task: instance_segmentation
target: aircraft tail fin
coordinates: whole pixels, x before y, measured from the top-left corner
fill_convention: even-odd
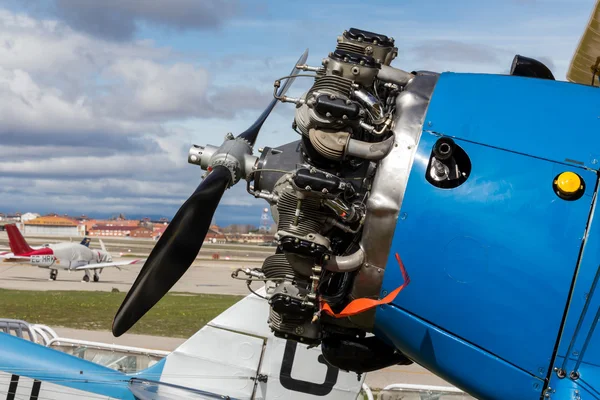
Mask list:
[[[4,227],[8,233],[9,240],[9,244],[10,248],[14,255],[19,255],[34,251],[28,244],[15,224],[9,224]]]
[[[80,244],[85,246],[88,247],[89,247],[90,241],[91,243],[91,238],[85,237],[84,237]]]
[[[101,246],[102,251],[107,252],[108,254],[108,252],[104,243],[100,238],[99,241],[99,242]]]

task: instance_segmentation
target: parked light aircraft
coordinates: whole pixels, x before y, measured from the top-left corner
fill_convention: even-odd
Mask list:
[[[359,377],[354,373],[342,371],[326,363],[319,349],[274,337],[264,322],[270,313],[267,300],[252,294],[237,303],[210,322],[168,356],[144,371],[130,375],[0,332],[0,398],[15,399],[50,399],[61,400],[100,399],[154,400],[205,399],[261,399],[265,400],[288,399],[306,400],[324,398],[335,400],[356,400],[366,375]],[[259,296],[266,294],[261,289]]]
[[[137,259],[125,261],[113,261],[112,256],[107,250],[102,240],[100,239],[101,250],[88,248],[89,241],[86,237],[81,243],[65,242],[47,245],[36,249],[30,247],[14,223],[4,226],[8,233],[9,243],[12,253],[5,255],[0,254],[0,258],[7,258],[13,260],[21,260],[26,261],[33,265],[50,270],[50,280],[56,280],[58,270],[79,271],[84,271],[83,282],[90,282],[90,272],[93,271],[93,281],[98,282],[103,268],[131,265],[143,262],[143,260]]]
[[[187,160],[208,171],[204,179],[180,209],[153,250],[114,319],[113,332],[117,336],[127,331],[185,274],[199,250],[224,191],[244,178],[250,195],[268,201],[276,218],[278,251],[256,270],[240,270],[245,279],[271,282],[269,327],[279,336],[319,346],[330,365],[359,372],[414,361],[476,398],[489,400],[600,399],[600,290],[600,214],[597,209],[600,167],[600,0],[593,12],[567,75],[568,82],[556,81],[551,71],[538,60],[515,55],[509,74],[438,73],[427,71],[404,71],[389,65],[398,53],[393,37],[351,28],[341,34],[320,66],[307,65],[303,56],[290,75],[275,81],[274,99],[254,125],[236,137],[228,133],[220,146],[192,146]],[[277,101],[296,103],[292,126],[301,139],[275,148],[264,147],[256,157],[252,151],[261,126]],[[299,98],[286,97],[285,91],[300,69],[313,79],[311,88]]]

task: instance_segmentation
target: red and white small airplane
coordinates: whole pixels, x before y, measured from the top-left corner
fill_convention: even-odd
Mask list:
[[[45,268],[50,269],[50,280],[56,280],[59,269],[73,271],[84,271],[83,281],[90,282],[90,271],[94,271],[93,278],[93,282],[98,282],[100,274],[103,268],[124,266],[142,263],[146,260],[139,259],[123,261],[113,262],[111,254],[107,251],[104,243],[100,239],[101,250],[93,249],[79,243],[65,242],[45,245],[42,247],[35,248],[30,247],[15,224],[9,224],[4,227],[8,234],[11,253],[0,253],[0,258],[15,260],[23,260],[41,268]]]

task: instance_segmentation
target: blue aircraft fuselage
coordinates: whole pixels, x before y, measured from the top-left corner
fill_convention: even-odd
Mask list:
[[[396,288],[403,280],[394,255],[399,254],[411,278],[411,284],[389,305],[380,306],[376,313],[376,332],[414,360],[455,385],[482,399],[539,399],[547,394],[554,399],[600,398],[600,330],[593,329],[600,314],[600,292],[595,290],[600,263],[600,221],[595,209],[600,157],[600,93],[597,88],[557,81],[496,75],[443,73],[435,83],[412,164],[393,238],[381,293],[382,297]],[[433,146],[441,138],[452,138],[468,157],[471,171],[463,183],[453,188],[440,188],[427,179]],[[564,172],[574,172],[582,181],[580,193],[572,198],[559,197],[556,187],[557,177]]]

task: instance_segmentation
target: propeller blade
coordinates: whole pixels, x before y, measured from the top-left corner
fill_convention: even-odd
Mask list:
[[[232,177],[230,171],[225,166],[216,166],[212,171],[200,184],[194,193],[181,207],[155,246],[116,314],[112,327],[113,335],[117,337],[126,332],[156,304],[186,272],[199,252],[221,197],[231,182]],[[263,124],[278,101],[273,99],[254,124],[238,136],[246,140],[253,146]],[[284,85],[278,91],[278,97],[285,94],[300,71],[295,67],[306,62],[308,55],[308,48],[296,63]]]
[[[253,146],[261,128],[275,106],[278,100],[274,98],[255,122],[245,131],[238,136],[248,141]],[[281,96],[285,94],[295,79],[294,77],[301,71],[295,66],[305,64],[308,56],[308,50],[307,48],[294,66],[290,74],[292,77],[286,80],[284,85],[282,85],[278,91],[278,96]]]
[[[203,180],[195,191],[181,207],[157,243],[125,298],[114,319],[112,329],[114,336],[118,337],[127,331],[168,292],[171,288],[186,272],[198,254],[211,223],[213,216],[221,198],[231,180],[231,173],[225,166],[216,166],[208,176]]]

